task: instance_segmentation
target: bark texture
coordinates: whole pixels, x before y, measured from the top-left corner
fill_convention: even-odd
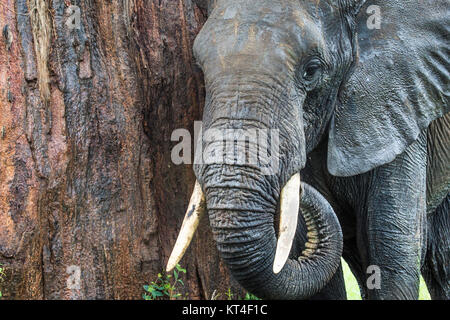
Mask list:
[[[6,270],[6,279],[0,286],[5,299],[140,299],[143,293],[142,286],[153,280],[164,268],[180,227],[195,180],[191,166],[175,166],[171,161],[171,149],[176,143],[169,140],[174,129],[187,127],[193,134],[193,120],[200,120],[204,101],[203,77],[192,58],[193,39],[206,19],[206,13],[191,0],[2,0],[0,7],[1,40],[0,45],[0,262]],[[214,291],[223,295],[229,288],[236,294],[243,295],[239,286],[230,278],[216,251],[206,218],[181,264],[187,268],[184,292],[192,299],[209,299]],[[79,266],[81,270],[80,289],[70,289],[67,284],[69,266]],[[68,10],[70,5],[79,6],[81,15],[80,26],[74,28],[66,25],[75,12]]]

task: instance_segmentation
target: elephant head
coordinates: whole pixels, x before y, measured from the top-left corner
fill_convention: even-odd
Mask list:
[[[332,209],[322,196],[310,186],[300,181],[300,171],[305,165],[308,153],[316,147],[326,132],[330,131],[328,165],[335,175],[353,175],[367,171],[392,159],[392,154],[382,153],[384,141],[374,139],[374,145],[367,148],[377,154],[376,160],[366,162],[361,157],[347,158],[346,154],[356,154],[359,148],[358,135],[352,140],[352,130],[358,131],[362,123],[348,123],[344,119],[354,119],[355,104],[368,105],[364,97],[355,98],[346,84],[351,83],[357,89],[359,82],[352,77],[354,70],[361,67],[357,65],[357,16],[365,1],[349,0],[300,1],[294,0],[212,0],[201,2],[209,5],[210,16],[197,37],[194,46],[195,58],[205,74],[206,100],[203,122],[204,133],[213,130],[240,130],[244,132],[252,130],[275,130],[279,137],[276,158],[280,161],[276,171],[271,174],[263,174],[259,166],[223,161],[195,164],[194,170],[198,180],[179,236],[168,265],[168,270],[174,267],[188,246],[202,213],[207,210],[218,249],[233,276],[248,290],[262,298],[283,299],[304,299],[318,292],[334,274],[339,264],[342,250],[342,236],[339,224]],[[297,216],[301,211],[308,229],[308,241],[300,255],[296,257],[291,249],[297,226]],[[222,159],[234,158],[215,141],[206,139],[201,142],[204,150],[211,150],[222,155]],[[416,138],[416,132],[407,132],[407,137],[401,139],[403,149]],[[417,120],[417,132],[438,115]],[[382,58],[378,58],[380,67],[384,62]]]

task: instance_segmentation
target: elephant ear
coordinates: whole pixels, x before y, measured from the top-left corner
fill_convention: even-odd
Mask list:
[[[428,127],[431,122],[449,112],[449,62],[450,44],[448,40],[450,29],[450,2],[446,0],[415,0],[395,1],[373,0],[366,3],[356,18],[359,58],[350,75],[341,88],[334,115],[330,124],[328,155],[328,168],[330,173],[336,176],[350,176],[364,173],[376,167],[392,161],[417,139],[421,131]]]

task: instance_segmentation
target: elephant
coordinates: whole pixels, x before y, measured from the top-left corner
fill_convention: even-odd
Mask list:
[[[197,180],[179,236],[168,262],[167,270],[173,269],[187,249],[202,216],[206,211],[218,250],[233,277],[247,290],[264,299],[346,299],[341,260],[346,260],[357,278],[363,299],[417,299],[421,272],[433,299],[450,299],[450,230],[449,199],[450,169],[449,58],[450,3],[446,0],[367,0],[328,0],[310,1],[288,0],[198,0],[199,5],[208,10],[208,18],[192,46],[197,63],[204,73],[206,98],[203,120],[203,135],[199,143],[204,150],[217,151],[223,157],[209,162],[193,163]],[[214,140],[205,138],[205,133],[214,130],[253,130],[276,130],[279,136],[276,155],[277,169],[270,174],[263,173],[260,166],[222,161],[230,155]],[[373,9],[380,14],[380,29],[372,28],[368,20]],[[378,272],[380,283],[371,283],[372,276]]]

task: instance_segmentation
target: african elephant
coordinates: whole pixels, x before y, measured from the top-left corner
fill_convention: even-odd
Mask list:
[[[197,183],[179,236],[168,265],[168,271],[178,262],[192,238],[201,215],[207,211],[218,250],[233,276],[248,290],[260,297],[269,299],[346,298],[340,263],[342,255],[358,279],[364,299],[417,299],[421,270],[434,299],[450,299],[450,236],[449,195],[450,172],[449,57],[450,3],[446,0],[401,0],[396,1],[330,0],[314,1],[280,0],[213,0],[202,2],[208,5],[209,18],[194,42],[194,54],[205,75],[206,103],[203,118],[203,130],[226,130],[275,129],[279,133],[278,170],[272,174],[262,174],[258,166],[224,162],[196,163],[194,167]],[[381,10],[381,29],[370,29],[367,23],[369,6],[374,5]],[[369,265],[380,269],[381,285],[375,288],[366,286]],[[214,150],[214,141],[202,140],[203,149]]]

